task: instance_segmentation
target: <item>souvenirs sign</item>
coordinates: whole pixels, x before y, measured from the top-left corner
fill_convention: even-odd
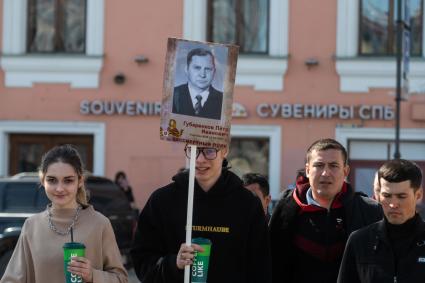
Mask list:
[[[203,147],[210,147],[219,148],[227,146],[230,140],[230,131],[232,111],[233,92],[236,70],[238,50],[238,46],[184,40],[175,38],[169,38],[168,42],[164,74],[163,93],[161,112],[160,138],[164,140],[182,142]]]

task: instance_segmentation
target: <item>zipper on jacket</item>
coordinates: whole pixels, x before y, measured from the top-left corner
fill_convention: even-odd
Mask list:
[[[332,224],[331,217],[331,211],[333,206],[334,200],[335,202],[335,197],[334,197],[331,202],[331,203],[328,210],[327,208],[326,222],[325,235],[326,250],[326,254],[325,256],[326,260],[329,260],[329,255],[330,245],[329,236]]]
[[[392,245],[389,245],[389,249],[391,250],[391,254],[392,256],[394,273],[393,278],[393,283],[397,283],[398,282],[397,278],[398,270],[397,260],[396,262],[394,251]],[[378,249],[379,241],[377,241],[374,246],[374,247],[375,255]],[[378,240],[378,236],[376,239]]]
[[[326,254],[325,256],[326,260],[329,260],[329,249],[330,244],[329,243],[330,226],[331,220],[331,210],[329,209],[327,210],[326,221],[325,236],[326,250]]]
[[[392,245],[391,247],[391,251],[393,256],[394,270],[394,279],[393,283],[397,283],[398,266],[394,251]]]

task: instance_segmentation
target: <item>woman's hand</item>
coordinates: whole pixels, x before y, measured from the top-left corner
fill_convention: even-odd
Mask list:
[[[86,282],[93,282],[93,271],[90,260],[86,258],[82,257],[72,257],[71,260],[68,265],[68,271],[74,274],[81,276],[85,283]]]

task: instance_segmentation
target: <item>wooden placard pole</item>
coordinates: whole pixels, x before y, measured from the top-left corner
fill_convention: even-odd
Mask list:
[[[191,149],[190,163],[189,168],[189,181],[188,196],[187,209],[186,232],[186,245],[189,246],[191,245],[192,231],[193,207],[194,191],[195,169],[196,159],[197,145],[188,145]],[[190,266],[186,264],[185,268],[184,279],[184,283],[190,283]]]

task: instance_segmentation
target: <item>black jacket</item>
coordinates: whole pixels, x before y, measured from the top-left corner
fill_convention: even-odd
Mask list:
[[[192,116],[213,119],[220,120],[221,118],[222,109],[223,93],[215,89],[211,85],[209,88],[209,95],[202,108],[199,114],[200,115],[196,115],[190,95],[189,91],[188,84],[184,84],[174,88],[173,101],[173,106],[172,113]]]
[[[220,283],[233,282],[271,283],[271,270],[269,244],[267,226],[260,200],[243,187],[242,182],[236,175],[225,169],[216,183],[208,192],[204,192],[195,181],[192,238],[201,237],[210,239],[212,244],[208,275],[208,283]],[[180,173],[173,178],[174,182],[156,191],[152,194],[140,215],[133,248],[131,252],[136,273],[142,283],[166,283],[183,282],[183,271],[176,268],[176,256],[181,244],[185,242],[186,213],[188,189],[188,173]]]
[[[389,282],[406,283],[425,282],[425,225],[418,214],[415,220],[415,230],[409,243],[407,243],[407,249],[400,258],[395,259],[392,246],[388,237],[384,220],[378,222],[353,233],[349,238],[341,265],[338,280],[339,283],[358,283],[363,282],[384,283]]]
[[[313,282],[318,282],[329,283],[327,278],[337,278],[339,265],[329,268],[322,268],[318,265],[312,266],[307,266],[294,243],[294,232],[296,219],[301,209],[293,197],[294,190],[287,190],[283,194],[273,212],[269,227],[270,233],[272,260],[272,275],[274,283]],[[344,229],[347,234],[346,239],[351,232],[382,219],[382,209],[378,203],[359,193],[355,193],[347,183],[347,190],[340,199],[343,208],[344,218]],[[329,266],[325,261],[322,266]],[[336,274],[327,274],[331,271]]]

